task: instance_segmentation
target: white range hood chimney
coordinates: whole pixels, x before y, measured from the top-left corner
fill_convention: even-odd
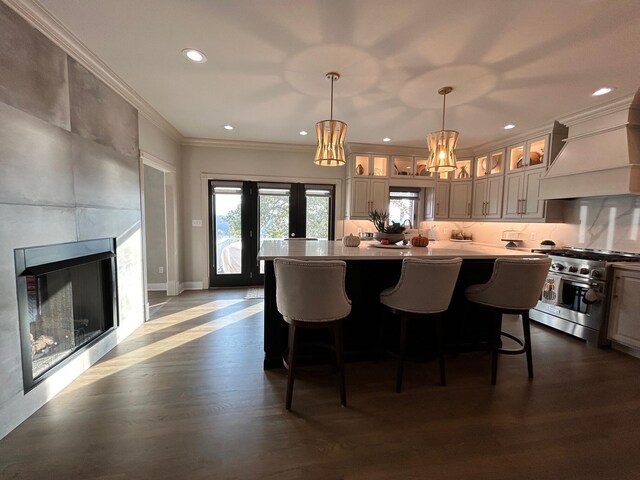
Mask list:
[[[591,111],[576,115],[572,118],[560,120],[569,127],[569,134],[565,144],[544,176],[540,179],[540,199],[561,199],[583,197],[640,194],[640,89],[635,95]]]

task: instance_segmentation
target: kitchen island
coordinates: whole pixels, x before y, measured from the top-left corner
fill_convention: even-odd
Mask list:
[[[347,360],[370,359],[377,355],[379,338],[397,339],[394,329],[399,322],[382,321],[387,312],[379,303],[379,295],[382,290],[396,284],[400,276],[402,258],[410,256],[436,259],[461,257],[463,262],[450,307],[445,320],[446,338],[449,349],[459,351],[486,348],[490,319],[478,313],[464,298],[464,290],[468,285],[487,282],[491,276],[495,259],[501,257],[544,257],[544,255],[468,242],[439,241],[430,243],[428,247],[416,247],[400,248],[394,246],[382,247],[375,241],[362,242],[358,247],[344,247],[341,241],[300,240],[267,240],[262,243],[258,256],[259,260],[265,261],[264,346],[265,354],[264,369],[282,367],[282,355],[286,347],[288,326],[276,308],[274,258],[291,258],[305,260],[343,260],[347,262],[346,285],[347,294],[352,301],[352,312],[344,323],[345,356]],[[418,330],[413,338],[418,340],[421,336]],[[425,329],[425,338],[430,336]],[[381,326],[384,330],[380,336]]]

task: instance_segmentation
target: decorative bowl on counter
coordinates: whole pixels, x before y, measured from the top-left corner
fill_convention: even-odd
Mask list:
[[[393,233],[375,232],[373,236],[376,240],[380,241],[384,239],[388,240],[390,244],[395,244],[401,241],[405,240],[405,233]]]

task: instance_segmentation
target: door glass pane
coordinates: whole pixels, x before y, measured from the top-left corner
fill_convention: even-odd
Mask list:
[[[308,189],[305,191],[306,199],[306,236],[323,240],[327,240],[329,236],[330,204],[331,190]]]
[[[242,215],[241,210],[242,188],[238,187],[214,187],[213,200],[213,211],[215,212],[214,225],[215,250],[214,271],[219,275],[238,274],[242,273],[241,251],[242,247],[241,236]]]
[[[289,234],[289,194],[290,192],[288,188],[272,188],[260,187],[258,190],[259,196],[258,229],[259,233],[258,246],[266,239],[279,239],[288,238]],[[264,273],[264,261],[260,261],[260,274]]]

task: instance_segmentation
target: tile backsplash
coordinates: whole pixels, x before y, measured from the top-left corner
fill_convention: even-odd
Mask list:
[[[489,222],[463,221],[422,221],[419,228],[424,230],[435,226],[441,241],[449,238],[452,230],[461,230],[472,235],[475,241],[488,244],[503,245],[502,234],[505,230],[512,230],[519,233],[523,248],[533,248],[538,246],[542,240],[551,239],[559,246],[567,246],[624,251],[640,253],[640,196],[629,195],[625,196],[580,198],[564,201],[563,213],[564,223]],[[339,223],[336,233],[337,238],[350,233],[356,234],[360,231],[374,230],[371,222],[364,220],[358,221],[346,220]]]

